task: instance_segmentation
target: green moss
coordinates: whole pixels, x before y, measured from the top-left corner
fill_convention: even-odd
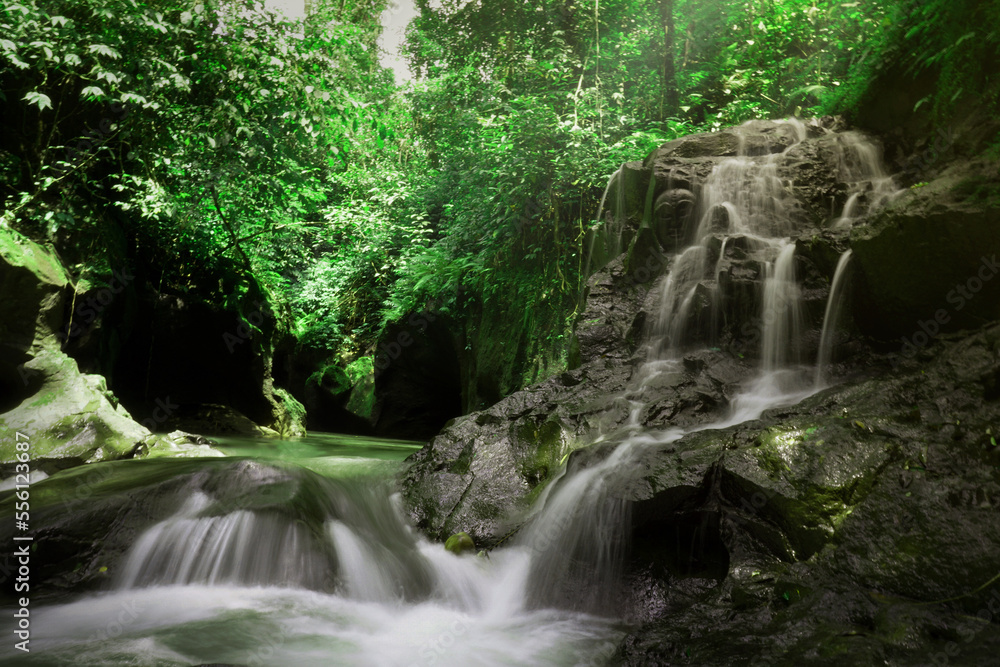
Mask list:
[[[449,537],[445,543],[445,549],[457,555],[461,554],[468,551],[475,551],[475,544],[471,537],[465,532],[459,532]]]
[[[374,412],[375,402],[376,402],[374,376],[373,372],[369,372],[367,375],[360,376],[358,380],[354,382],[346,407],[348,411],[363,419],[370,421]]]
[[[345,371],[352,385],[356,384],[365,377],[374,374],[374,358],[371,356],[365,356],[359,358],[352,362],[346,367]]]
[[[45,282],[58,286],[65,286],[69,281],[66,273],[61,263],[46,249],[15,231],[6,227],[0,226],[0,254],[10,265],[23,267],[29,270]]]

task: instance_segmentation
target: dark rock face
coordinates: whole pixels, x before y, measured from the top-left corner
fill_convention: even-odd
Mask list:
[[[265,303],[246,315],[199,300],[159,294],[125,267],[100,278],[90,274],[73,285],[56,254],[10,230],[0,232],[0,288],[4,293],[0,313],[0,426],[26,435],[32,440],[32,467],[50,473],[82,463],[139,456],[157,446],[159,438],[151,433],[179,428],[209,433],[302,434],[302,407],[284,390],[274,387],[270,372],[270,353],[278,322]],[[0,446],[0,475],[13,474],[17,460],[13,440]]]
[[[60,332],[68,278],[63,267],[54,254],[11,230],[0,230],[0,285],[5,296],[0,302],[0,334],[3,344],[0,348],[0,404],[4,411],[0,418],[0,429],[9,436],[0,441],[0,476],[6,478],[26,468],[18,442],[30,441],[30,469],[50,473],[86,462],[135,456],[145,446],[154,444],[155,438],[147,429],[133,421],[101,376],[81,373],[76,362],[60,350]]]
[[[265,424],[271,421],[271,407],[261,391],[264,379],[264,363],[251,341],[253,329],[234,314],[200,301],[173,296],[163,296],[143,303],[140,308],[140,321],[149,322],[126,339],[114,371],[115,390],[139,419],[153,418],[166,424],[167,429],[198,430],[192,424],[185,424],[184,415],[195,412],[200,405],[216,405],[229,406],[254,422]],[[259,326],[274,329],[273,315],[261,308]],[[168,416],[156,400],[178,405]]]
[[[991,383],[1000,365],[997,344],[1000,327],[994,326],[966,339],[937,346],[929,359],[905,373],[830,389],[795,407],[766,413],[761,420],[708,435],[695,433],[663,449],[643,453],[644,474],[621,481],[620,492],[637,503],[637,515],[652,517],[633,525],[635,549],[626,594],[633,614],[649,619],[619,647],[616,663],[635,665],[689,660],[696,664],[840,664],[838,660],[890,659],[902,664],[919,664],[931,652],[944,652],[957,631],[970,632],[959,664],[977,664],[997,647],[995,626],[1000,610],[1000,559],[994,546],[1000,538],[1000,514],[996,510],[1000,481],[1000,454],[993,435],[1000,411]],[[691,523],[711,512],[714,519],[700,524],[696,563],[687,570],[662,566],[679,546],[672,535],[659,530],[666,516]],[[963,620],[991,607],[996,610],[972,624]],[[655,602],[643,602],[643,589],[659,591]]]
[[[395,324],[387,327],[379,343],[375,361],[375,398],[374,426],[376,434],[403,439],[425,439],[438,432],[447,421],[461,414],[463,406],[463,389],[460,350],[464,347],[455,332],[460,329],[449,318],[429,313],[414,313]]]
[[[979,326],[1000,316],[1000,225],[1000,189],[997,163],[992,161],[972,161],[948,169],[939,178],[900,197],[868,225],[856,227],[852,233],[851,243],[860,266],[859,292],[860,310],[859,324],[866,333],[886,339],[917,338],[936,335],[937,331],[952,331]]]
[[[273,385],[272,355],[282,336],[280,319],[259,287],[253,284],[241,300],[225,300],[212,290],[237,289],[233,283],[180,294],[162,290],[143,270],[124,266],[81,283],[66,304],[61,323],[65,351],[86,371],[106,376],[108,384],[137,419],[156,431],[169,431],[177,428],[220,435],[233,433],[298,435],[304,433],[302,407],[290,395]],[[231,280],[214,276],[216,283]],[[213,276],[201,277],[209,285]]]

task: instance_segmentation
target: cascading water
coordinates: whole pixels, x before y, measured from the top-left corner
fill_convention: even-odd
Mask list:
[[[815,372],[815,384],[820,387],[823,382],[825,369],[830,364],[839,319],[847,293],[845,288],[848,266],[853,252],[849,249],[842,254],[838,261],[832,281],[825,311],[821,336]]]
[[[535,604],[529,578],[534,552],[526,546],[496,550],[488,559],[454,555],[417,535],[408,525],[387,479],[325,479],[295,466],[264,466],[243,462],[221,468],[213,462],[188,479],[173,514],[145,530],[135,541],[116,572],[110,590],[66,604],[32,609],[32,656],[43,655],[49,664],[96,665],[125,664],[180,666],[208,663],[251,665],[384,665],[388,667],[426,667],[457,664],[563,664],[600,666],[608,659],[620,634],[607,619]],[[24,657],[0,651],[0,663],[17,665]]]
[[[765,329],[762,354],[764,369],[772,371],[796,359],[791,350],[797,340],[797,327],[800,297],[794,279],[793,257],[794,247],[784,236],[793,230],[797,206],[788,183],[783,182],[778,173],[779,160],[805,138],[804,124],[794,119],[782,123],[793,140],[781,153],[771,153],[768,146],[752,151],[741,134],[741,154],[716,165],[700,188],[699,202],[696,212],[698,222],[692,243],[676,257],[670,271],[659,287],[659,309],[650,333],[647,357],[650,362],[676,357],[690,338],[692,310],[701,287],[711,301],[711,312],[716,313],[723,295],[718,282],[720,268],[730,239],[741,236],[745,245],[770,258],[764,261],[771,276],[765,286],[762,322]]]
[[[212,586],[225,584],[248,585],[271,585],[279,582],[284,585],[314,588],[320,583],[330,566],[312,546],[310,538],[300,525],[289,523],[276,516],[262,516],[249,511],[241,510],[218,516],[198,516],[211,505],[210,497],[197,491],[174,516],[148,529],[134,545],[116,584],[121,590],[158,585],[176,585],[199,584]]]
[[[590,229],[586,257],[587,266],[585,273],[589,273],[600,268],[603,263],[618,256],[622,251],[621,242],[627,206],[623,187],[625,164],[622,164],[609,178],[600,200],[595,225]],[[605,207],[610,193],[612,197],[612,204],[609,223],[604,221]]]
[[[794,270],[795,244],[783,236],[793,230],[796,205],[788,183],[783,183],[778,174],[778,159],[805,138],[805,127],[797,120],[785,121],[792,141],[781,154],[772,153],[767,145],[753,149],[741,139],[739,155],[715,166],[701,188],[694,242],[675,256],[670,270],[659,286],[658,311],[650,331],[645,363],[635,373],[627,398],[633,406],[627,428],[616,436],[619,443],[607,458],[560,481],[560,485],[545,498],[545,506],[521,537],[521,543],[535,549],[530,580],[540,602],[563,604],[570,600],[586,609],[605,603],[614,589],[618,563],[627,548],[628,505],[608,494],[608,480],[636,465],[636,456],[645,447],[667,445],[692,432],[726,427],[756,418],[769,408],[796,403],[816,390],[793,369],[799,362],[797,345],[801,330],[801,296]],[[689,429],[671,428],[659,432],[642,429],[637,420],[643,406],[643,391],[659,377],[676,372],[697,307],[717,312],[717,299],[724,297],[717,281],[727,245],[740,236],[742,245],[763,257],[765,278],[761,304],[761,373],[732,399],[728,415]],[[700,290],[714,300],[707,305],[697,303]],[[602,439],[617,440],[614,434]]]
[[[885,173],[878,148],[858,132],[846,132],[838,136],[838,143],[840,154],[839,179],[848,186],[849,196],[840,217],[834,223],[835,228],[849,228],[857,219],[875,212],[894,198],[901,191],[896,186],[893,178]]]
[[[801,330],[801,299],[799,287],[795,279],[794,264],[795,245],[781,241],[779,253],[775,261],[767,263],[767,273],[764,286],[763,311],[761,318],[764,326],[761,360],[762,369],[766,372],[776,372],[798,362],[797,345]]]

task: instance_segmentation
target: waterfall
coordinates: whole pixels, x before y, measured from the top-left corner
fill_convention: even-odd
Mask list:
[[[311,588],[319,586],[330,567],[322,553],[316,549],[301,526],[276,516],[240,510],[219,516],[198,516],[211,505],[209,497],[202,493],[195,493],[175,515],[147,530],[132,547],[117,583],[118,588],[127,589],[158,585],[204,584],[281,585]]]
[[[430,593],[433,577],[431,565],[417,552],[417,541],[387,489],[382,484],[366,485],[356,481],[325,480],[312,490],[319,496],[310,510],[311,521],[301,521],[301,507],[294,516],[284,507],[235,508],[232,500],[226,501],[197,488],[171,516],[151,526],[133,544],[115,581],[117,589],[125,590],[155,586],[196,585],[280,586],[319,590],[339,590],[352,599],[384,602],[397,599],[418,599]],[[230,490],[248,482],[240,465],[216,475],[213,485]],[[281,487],[303,476],[304,472],[291,469],[277,472],[257,490],[266,492],[268,483]],[[242,495],[238,505],[246,505]]]
[[[800,291],[795,280],[794,263],[795,244],[782,241],[777,259],[772,263],[768,263],[764,289],[762,320],[763,326],[761,362],[762,369],[766,372],[778,371],[798,361],[797,348],[801,330],[801,320]]]
[[[805,138],[805,128],[800,121],[790,120],[780,125],[793,140],[782,153],[771,153],[767,145],[753,149],[745,139],[746,126],[734,129],[740,138],[740,155],[723,160],[715,165],[701,186],[695,215],[698,222],[689,246],[676,256],[669,272],[658,285],[659,307],[648,334],[647,361],[654,362],[675,358],[690,341],[693,321],[702,307],[709,308],[707,339],[714,338],[723,294],[717,281],[727,245],[732,237],[743,236],[748,247],[777,257],[766,261],[767,270],[774,272],[765,289],[762,320],[765,331],[763,355],[765,370],[776,370],[779,365],[796,360],[794,338],[799,330],[800,294],[794,283],[793,254],[795,248],[782,238],[793,231],[797,205],[788,183],[780,178],[778,168],[781,157]],[[645,379],[650,374],[648,369],[639,375]],[[719,244],[718,255],[714,254],[714,244]]]
[[[625,166],[624,162],[609,178],[601,197],[598,210],[594,220],[598,222],[603,222],[603,214],[606,201],[609,193],[614,185],[622,180],[623,171]],[[620,185],[615,192],[615,204],[613,212],[613,219],[618,220],[624,218],[624,195]]]
[[[589,239],[587,243],[586,264],[582,275],[589,276],[591,272],[599,269],[622,252],[622,235],[627,215],[627,205],[623,186],[625,162],[609,177],[601,197],[595,221],[588,230]],[[609,195],[612,195],[611,222],[604,221],[605,208]]]
[[[849,228],[857,219],[872,214],[884,206],[900,192],[891,176],[886,174],[883,167],[880,152],[874,144],[858,132],[846,132],[838,137],[839,159],[839,179],[848,185],[849,195],[840,217],[835,220],[833,228]]]
[[[653,288],[644,359],[620,399],[628,409],[627,419],[616,413],[614,430],[597,436],[592,451],[578,452],[537,498],[534,514],[512,540],[483,558],[454,555],[417,534],[394,497],[392,485],[367,479],[325,479],[298,467],[241,462],[198,471],[134,541],[113,576],[114,589],[71,604],[32,610],[32,618],[52,629],[56,647],[70,655],[80,645],[90,651],[85,662],[71,655],[61,664],[199,664],[203,649],[215,662],[230,664],[597,664],[610,661],[621,632],[607,616],[614,616],[634,519],[624,480],[649,479],[650,469],[642,454],[650,448],[666,448],[690,433],[732,426],[761,416],[767,409],[794,404],[821,388],[846,296],[851,251],[842,254],[830,285],[813,382],[796,378],[802,322],[802,291],[796,281],[795,223],[800,212],[789,181],[781,179],[782,153],[772,152],[771,138],[735,127],[739,153],[705,168],[691,188],[696,202],[682,233],[691,236],[670,260],[670,270]],[[651,429],[642,424],[654,388],[685,381],[685,353],[717,332],[725,296],[719,276],[738,262],[755,281],[758,267],[763,278],[758,325],[760,361],[756,377],[727,396],[730,405],[694,426]],[[841,174],[851,190],[840,219],[850,221],[869,213],[892,197],[892,181],[881,172],[877,151],[857,135],[842,139]],[[619,238],[626,216],[624,164],[609,179],[600,201],[599,220],[612,205],[610,235],[591,237],[591,255],[602,253]],[[141,622],[119,628],[122,636],[93,642],[122,604],[139,598],[146,606]],[[777,125],[786,152],[805,139],[805,127],[794,119]],[[217,637],[219,627],[238,628],[243,647]],[[188,649],[198,660],[178,649],[185,634],[201,631]],[[446,525],[450,531],[474,528],[450,525],[460,497],[454,496]],[[646,196],[646,217],[651,206],[652,186]]]
[[[840,315],[846,295],[845,287],[848,267],[852,253],[849,248],[840,257],[832,280],[825,310],[822,331],[815,372],[815,386],[822,386],[824,371],[831,361],[835,336]]]

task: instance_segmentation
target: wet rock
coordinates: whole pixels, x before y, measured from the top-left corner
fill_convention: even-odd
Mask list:
[[[82,463],[133,457],[144,447],[154,445],[157,439],[148,429],[132,420],[129,414],[107,390],[103,377],[81,374],[74,360],[58,351],[45,349],[26,362],[22,368],[37,382],[37,390],[12,410],[0,415],[0,426],[8,433],[22,433],[30,444],[31,468],[49,474]],[[18,460],[15,439],[11,436],[0,443],[0,472],[4,478],[13,473]]]
[[[737,155],[741,142],[740,135],[730,131],[721,131],[695,134],[671,141],[664,144],[653,152],[647,160],[655,162],[667,158],[724,157]]]
[[[987,378],[998,363],[994,341],[1000,330],[995,326],[968,338],[936,346],[928,363],[905,374],[857,382],[826,390],[794,407],[770,410],[760,420],[716,432],[693,433],[670,445],[647,448],[616,484],[619,494],[635,502],[634,538],[637,544],[625,593],[635,617],[646,622],[619,645],[616,662],[648,665],[650,660],[692,660],[699,664],[827,664],[874,659],[910,664],[945,649],[962,631],[971,664],[998,645],[992,634],[961,620],[994,607],[982,621],[1000,618],[1000,596],[992,585],[1000,568],[1000,558],[991,547],[1000,537],[1000,515],[995,511],[1000,455],[986,434],[1000,418],[1000,402],[983,399]],[[692,577],[709,585],[691,587],[683,583]],[[723,576],[711,563],[728,563]],[[640,591],[661,591],[652,600]],[[678,562],[684,552],[698,555]]]
[[[176,458],[217,457],[227,456],[222,452],[212,447],[219,444],[203,436],[178,430],[172,432],[156,441],[151,445],[142,446],[138,455],[147,458],[169,457]]]
[[[63,266],[51,252],[10,229],[0,226],[0,291],[5,296],[0,301],[0,412],[11,409],[38,390],[41,377],[23,367],[31,357],[35,346],[44,346],[60,329],[62,322],[62,312],[69,280]]]
[[[659,242],[654,231],[648,227],[641,227],[638,232],[629,249],[624,267],[631,279],[640,284],[648,282],[657,277],[662,272],[662,268],[667,264],[667,259],[661,254]]]
[[[460,532],[451,536],[445,541],[444,548],[448,551],[457,555],[467,552],[471,552],[476,550],[476,545],[470,536],[464,532]]]
[[[675,188],[664,192],[658,196],[653,206],[652,227],[663,251],[668,253],[675,252],[684,246],[689,241],[692,234],[691,228],[696,202],[696,197],[690,190]]]

